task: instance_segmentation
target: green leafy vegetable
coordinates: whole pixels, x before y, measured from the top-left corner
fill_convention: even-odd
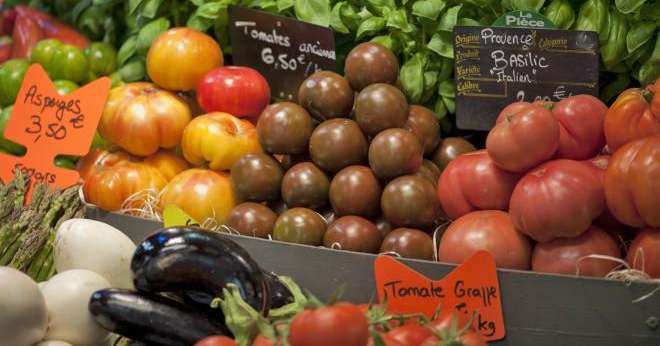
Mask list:
[[[330,3],[329,0],[295,0],[294,5],[295,13],[298,19],[318,25],[328,27],[330,23],[331,13]]]
[[[568,0],[552,0],[548,6],[545,9],[543,13],[545,17],[549,19],[556,27],[563,29],[568,29],[572,26],[575,21],[575,12]]]

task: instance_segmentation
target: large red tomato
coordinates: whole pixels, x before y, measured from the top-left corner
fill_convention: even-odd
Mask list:
[[[603,132],[603,124],[607,107],[604,103],[594,96],[588,95],[576,95],[564,99],[559,102],[552,105],[552,113],[559,122],[560,126],[560,131],[559,146],[554,157],[558,159],[562,158],[580,160],[587,159],[594,156],[599,153],[605,144],[605,140]]]
[[[186,103],[172,93],[163,90],[150,83],[139,82],[128,84],[112,89],[109,94],[99,125],[99,133],[105,138],[121,147],[131,154],[139,156],[146,156],[156,153],[159,148],[171,149],[180,143],[184,127],[192,120],[190,110]]]
[[[220,47],[216,41],[210,36],[190,28],[173,28],[159,35],[152,44],[148,52],[146,64],[148,75],[155,83],[162,87],[170,90],[187,91],[194,89],[208,71],[223,65],[223,55]]]
[[[614,261],[597,258],[585,258],[590,255],[599,255],[620,258],[621,254],[618,243],[611,235],[597,227],[592,226],[585,232],[575,238],[557,238],[545,243],[539,243],[535,246],[532,257],[532,270],[539,272],[574,275],[603,277],[620,264]]]
[[[202,169],[189,169],[175,176],[164,188],[160,197],[159,207],[162,209],[169,205],[175,205],[184,211],[197,221],[202,223],[210,218],[214,218],[219,224],[223,223],[236,203],[229,176],[228,174]]]
[[[159,152],[144,159],[143,163],[151,166],[159,170],[165,179],[168,181],[172,180],[176,175],[190,167],[188,163],[182,158],[170,151],[164,150],[160,150]]]
[[[458,331],[459,330],[465,328],[470,322],[470,316],[467,314],[460,313],[456,311],[450,311],[452,312],[442,314],[436,319],[432,321],[426,326],[434,332],[437,333],[450,330],[454,325]],[[474,324],[474,321],[471,322]]]
[[[633,241],[628,251],[627,261],[632,268],[643,271],[653,278],[660,279],[660,229],[645,229],[640,231]]]
[[[181,146],[186,160],[193,164],[198,165],[208,164],[209,168],[216,170],[229,170],[243,155],[262,152],[255,126],[249,122],[226,113],[219,112],[206,114],[195,118],[184,130]]]
[[[223,112],[231,114],[238,117],[257,117],[269,103],[271,94],[270,87],[264,77],[257,71],[249,67],[231,66],[225,66],[213,70],[206,74],[199,84],[196,91],[198,103],[207,113],[214,112]]]
[[[104,210],[113,211],[121,209],[122,205],[129,197],[133,197],[138,193],[147,190],[153,190],[158,193],[166,184],[166,180],[158,170],[150,166],[139,163],[126,161],[117,164],[109,168],[100,170],[88,176],[83,185],[83,190],[86,201],[95,205]],[[138,198],[124,207],[131,208],[143,208],[145,201],[143,198]]]
[[[555,153],[559,145],[560,135],[560,125],[549,110],[541,106],[529,103],[522,103],[515,107],[507,107],[500,114],[495,125],[489,133],[486,142],[486,146],[488,153],[494,162],[501,168],[511,172],[518,172],[523,173],[550,159]]]
[[[625,237],[629,231],[629,227],[621,223],[615,218],[606,206],[604,212],[594,221],[594,225],[599,226],[599,227],[617,237]],[[585,161],[590,168],[593,168],[595,173],[604,181],[604,176],[610,160],[612,156],[606,155],[600,155]]]
[[[508,213],[495,210],[485,210],[472,212],[461,217],[453,222],[442,235],[438,252],[438,260],[442,262],[461,263],[466,260],[479,250],[485,250],[491,253],[495,260],[497,267],[524,270],[529,269],[532,247],[530,240],[515,228]]]
[[[82,180],[86,180],[88,176],[103,169],[111,167],[122,161],[127,161],[131,158],[129,154],[117,148],[96,148],[91,150],[88,154],[80,158],[76,168],[80,175]]]
[[[605,203],[602,180],[595,170],[583,162],[568,160],[554,160],[544,164],[526,174],[518,183],[512,195],[509,210],[513,222],[517,229],[540,242],[545,242],[558,237],[575,237],[587,230],[592,223],[605,209]]]
[[[195,344],[195,346],[235,346],[237,345],[235,340],[225,336],[211,336],[203,339]]]
[[[617,219],[623,223],[635,227],[660,227],[660,135],[655,135],[626,144],[615,152],[606,171],[604,180],[605,192],[608,208]]]
[[[355,305],[348,303],[337,303],[337,304],[312,310],[305,310],[297,314],[291,323],[288,338],[291,346],[334,346],[338,345],[347,346],[365,346],[369,338],[368,322],[362,311]]]
[[[520,176],[519,174],[507,172],[496,166],[493,161],[485,150],[464,154],[451,161],[444,170],[439,180],[437,194],[443,209],[450,219],[455,219],[472,211],[479,210],[507,210],[511,195]]]
[[[660,78],[652,85],[648,86],[646,90],[635,88],[629,89],[620,94],[614,103],[607,112],[604,124],[604,131],[608,146],[610,150],[615,151],[626,143],[649,136],[656,134],[660,134]]]
[[[411,346],[396,339],[389,335],[389,333],[384,333],[386,334],[380,334],[380,337],[382,342],[381,346]],[[376,344],[373,338],[371,336],[368,341],[367,346],[375,346]]]
[[[410,324],[402,326],[393,329],[387,333],[388,336],[406,346],[419,346],[425,340],[432,335],[432,331],[425,327],[418,324]]]
[[[472,329],[468,329],[460,335],[453,340],[441,340],[435,335],[428,338],[420,345],[422,346],[428,346],[449,345],[472,346],[487,346],[487,343],[482,335]]]

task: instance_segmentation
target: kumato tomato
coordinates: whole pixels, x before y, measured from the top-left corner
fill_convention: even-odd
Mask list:
[[[652,229],[648,228],[639,232],[632,242],[628,251],[627,261],[632,268],[645,272],[652,278],[656,279],[660,278],[660,229]]]
[[[424,155],[430,155],[437,148],[441,138],[440,134],[441,134],[440,124],[433,111],[425,107],[417,105],[410,105],[408,119],[404,127],[415,134],[422,144],[424,151]]]
[[[245,202],[234,207],[228,216],[225,224],[233,229],[243,235],[264,238],[268,238],[268,236],[272,234],[277,215],[269,208],[262,204],[251,202]]]
[[[371,42],[366,42],[358,45],[351,50],[346,58],[344,73],[354,91],[360,91],[369,85],[376,83],[385,83],[394,84],[397,80],[399,72],[398,60],[391,50],[380,44]]]
[[[288,340],[292,346],[365,346],[369,338],[368,322],[364,314],[356,305],[341,302],[334,305],[320,308],[313,310],[305,310],[297,314],[291,323],[290,327]]]
[[[322,121],[333,118],[348,117],[353,109],[354,101],[354,92],[345,78],[334,72],[330,71],[320,71],[313,74],[301,83],[298,92],[298,103],[308,111],[310,115],[319,121]]]
[[[408,228],[397,228],[386,235],[383,240],[380,250],[381,253],[392,252],[402,257],[426,260],[433,260],[434,251],[433,250],[433,238],[421,230]]]
[[[374,224],[368,220],[358,216],[345,216],[336,220],[329,225],[324,236],[324,246],[341,250],[361,252],[374,253],[378,252],[382,239],[380,233]]]
[[[449,137],[442,140],[440,145],[438,148],[433,154],[431,159],[438,167],[441,171],[453,160],[461,155],[469,152],[476,151],[475,146],[463,138],[457,137]]]

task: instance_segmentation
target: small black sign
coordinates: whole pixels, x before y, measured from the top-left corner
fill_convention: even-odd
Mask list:
[[[232,6],[229,11],[233,64],[255,68],[262,74],[270,84],[271,91],[273,98],[293,100],[296,96],[298,87],[307,77],[319,70],[336,70],[336,57],[334,35],[331,29],[263,12],[240,7]]]
[[[454,76],[456,87],[457,127],[462,129],[485,130],[492,128],[501,109],[512,102],[521,101],[533,102],[537,100],[558,101],[571,95],[584,94],[598,95],[598,79],[599,75],[598,60],[598,36],[597,32],[493,27],[471,27],[455,27],[453,37],[455,65]]]

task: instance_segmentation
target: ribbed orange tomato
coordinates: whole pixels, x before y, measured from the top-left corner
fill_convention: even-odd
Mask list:
[[[130,155],[124,151],[123,151],[118,148],[96,148],[91,150],[88,154],[82,157],[78,162],[76,168],[80,175],[82,180],[86,180],[88,176],[99,171],[100,170],[111,167],[119,163],[130,159]]]
[[[105,138],[118,145],[133,155],[146,156],[156,153],[159,148],[171,149],[179,144],[184,129],[191,119],[190,109],[185,102],[170,92],[161,89],[150,83],[139,82],[124,85],[111,90],[102,116],[99,125],[99,132]]]
[[[159,205],[162,211],[167,205],[175,205],[188,214],[198,222],[203,222],[210,218],[214,218],[218,223],[222,224],[235,205],[236,201],[231,185],[230,179],[228,174],[205,169],[189,169],[179,174],[172,179],[163,190],[160,199]]]
[[[190,166],[184,159],[172,152],[167,150],[161,150],[154,154],[144,159],[143,163],[158,169],[166,180],[169,181],[173,179],[176,175],[185,170],[190,168]]]
[[[150,190],[160,191],[167,183],[165,179],[162,175],[156,168],[140,163],[126,161],[117,164],[111,168],[103,169],[90,175],[86,180],[83,186],[83,190],[86,201],[95,205],[104,210],[113,211],[121,209],[124,202],[129,198],[139,192]],[[129,208],[142,208],[145,202],[144,199],[137,199],[125,207]]]
[[[147,71],[151,79],[160,86],[169,90],[186,91],[193,90],[208,71],[223,65],[223,56],[219,44],[210,36],[190,28],[173,28],[158,36],[148,51],[147,60]]]
[[[181,146],[186,160],[195,165],[202,165],[207,164],[212,170],[229,170],[243,155],[262,152],[255,126],[247,120],[243,120],[226,113],[216,112],[200,116],[192,120],[184,130]]]

